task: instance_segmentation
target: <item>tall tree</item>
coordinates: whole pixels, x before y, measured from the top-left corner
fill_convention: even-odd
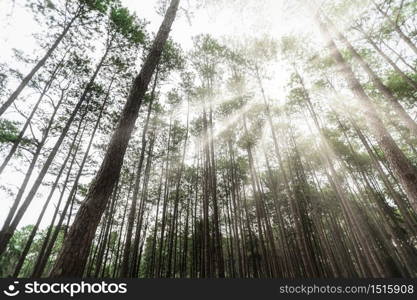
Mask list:
[[[96,230],[99,221],[121,169],[124,155],[143,99],[154,71],[159,61],[178,9],[179,4],[179,0],[172,0],[170,5],[165,15],[164,20],[153,43],[152,47],[145,61],[141,71],[134,81],[125,105],[121,114],[119,123],[113,134],[105,156],[103,162],[86,198],[81,206],[65,241],[63,247],[52,271],[50,275],[54,277],[63,276],[78,276],[82,275],[87,259],[88,252]]]

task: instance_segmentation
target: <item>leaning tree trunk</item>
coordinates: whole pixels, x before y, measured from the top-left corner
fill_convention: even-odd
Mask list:
[[[25,174],[24,179],[22,183],[19,188],[18,192],[12,206],[9,211],[5,220],[3,224],[2,230],[0,233],[0,239],[2,246],[0,246],[0,254],[2,254],[8,241],[7,236],[7,232],[14,232],[14,229],[10,230],[9,228],[17,209],[24,194],[26,188],[29,183],[30,178],[35,169],[37,161],[41,154],[42,149],[45,144],[48,137],[50,131],[53,125],[57,112],[65,97],[64,92],[62,92],[59,102],[57,103],[45,129],[44,129],[41,141],[38,142],[36,149],[32,158],[29,166]]]
[[[358,242],[362,250],[365,254],[367,264],[371,271],[373,276],[380,276],[384,274],[374,253],[368,244],[370,240],[368,233],[370,231],[362,225],[366,223],[361,219],[361,215],[355,214],[355,208],[345,195],[342,183],[338,177],[334,165],[333,160],[337,159],[337,155],[333,151],[332,147],[328,141],[322,128],[319,123],[319,119],[311,101],[308,92],[305,87],[302,77],[296,72],[302,88],[304,96],[304,101],[306,101],[307,107],[316,129],[319,133],[321,144],[320,148],[322,149],[321,153],[328,153],[328,155],[321,155],[323,161],[327,166],[329,170],[328,174],[332,176],[329,178],[329,182],[339,196],[341,203],[342,210],[346,217],[347,222],[354,231],[358,238]]]
[[[389,15],[381,9],[381,7],[374,2],[376,1],[372,1],[375,6],[377,9],[384,17],[393,28],[398,34],[401,39],[410,47],[417,56],[417,47],[407,35],[405,34],[397,23],[393,21]]]
[[[417,72],[417,68],[415,67],[402,56],[404,55],[401,54],[382,39],[380,41],[383,46],[384,46],[394,54],[395,54],[396,58],[400,61],[411,70],[414,72]]]
[[[70,21],[65,27],[64,29],[52,45],[45,54],[38,62],[28,74],[24,77],[19,85],[16,89],[5,102],[1,105],[0,110],[0,117],[4,113],[17,98],[23,90],[28,84],[32,79],[33,77],[46,62],[51,56],[55,50],[57,48],[72,26],[75,20],[81,15],[77,12]]]
[[[322,22],[316,13],[315,19],[325,40],[333,58],[339,67],[338,69],[346,80],[350,89],[354,95],[361,103],[363,112],[366,117],[369,128],[377,140],[397,178],[404,189],[412,205],[413,209],[417,212],[417,171],[395,142],[376,112],[376,108],[355,76],[352,69],[343,57],[332,38],[326,25]]]
[[[366,39],[370,44],[386,61],[386,62],[390,64],[392,68],[396,71],[399,76],[401,76],[408,85],[415,90],[417,90],[417,82],[412,79],[400,69],[400,67],[382,50],[376,43],[372,38],[363,31],[362,31]]]
[[[138,115],[142,100],[145,94],[152,76],[160,59],[162,51],[167,39],[179,5],[179,0],[172,0],[147,58],[140,73],[135,79],[124,108],[121,114],[120,120],[114,132],[110,142],[102,164],[85,200],[81,206],[76,216],[73,224],[63,245],[62,249],[52,270],[50,276],[55,277],[82,276],[85,265],[87,261],[89,249],[99,222],[110,196],[121,169],[125,152]]]
[[[67,154],[65,159],[61,166],[49,193],[36,222],[26,242],[24,249],[20,255],[19,260],[16,266],[12,277],[18,277],[21,269],[26,259],[26,257],[32,245],[34,239],[47,208],[58,185],[63,172],[67,165],[67,163],[71,156],[72,150],[76,141],[77,136],[75,136],[69,148],[68,154]],[[59,209],[59,205],[58,206]]]
[[[53,185],[46,201],[43,206],[40,214],[34,227],[31,232],[27,242],[23,251],[20,257],[13,276],[16,277],[19,275],[20,270],[29,251],[34,238],[37,231],[50,201],[57,186],[60,178],[71,155],[71,150],[70,150],[63,163],[56,177],[55,181]],[[102,106],[94,128],[91,134],[90,140],[86,152],[85,157],[87,157],[93,141],[96,132],[100,123],[103,112],[108,99],[109,92],[112,84],[110,84],[107,94]],[[72,143],[69,149],[72,149],[74,145],[77,135],[75,135]]]
[[[404,124],[411,132],[415,136],[417,136],[417,123],[413,120],[394,95],[392,91],[388,88],[371,68],[369,65],[356,50],[353,46],[348,40],[325,15],[324,17],[327,22],[329,27],[343,43],[349,50],[353,57],[355,59],[368,75],[371,80],[376,88],[390,103],[395,112],[400,118],[400,119]]]
[[[30,126],[32,121],[39,106],[49,90],[53,82],[56,78],[60,69],[61,69],[67,52],[61,60],[53,70],[49,79],[45,84],[39,97],[37,101],[33,107],[30,114],[26,120],[24,125],[20,131],[17,137],[8,153],[6,157],[0,166],[0,174],[2,173],[18,148],[18,147],[22,141],[27,128]]]
[[[34,198],[56,155],[69,130],[79,111],[86,100],[91,101],[88,96],[98,74],[102,67],[109,52],[109,48],[107,48],[104,54],[84,90],[72,112],[66,122],[54,146],[49,153],[45,162],[34,182],[25,199],[20,207],[17,211],[13,220],[9,226],[4,228],[0,233],[0,254],[4,252],[7,244],[14,233],[23,216],[26,212],[30,204]]]
[[[77,163],[77,155],[80,149],[84,134],[87,127],[87,123],[86,122],[81,130],[81,125],[84,123],[82,118],[79,123],[78,127],[74,135],[74,139],[78,139],[77,145],[74,147],[72,158],[68,168],[68,170],[58,202],[52,219],[43,243],[41,249],[38,253],[38,257],[35,264],[34,269],[31,276],[33,278],[40,278],[47,263],[56,239],[58,235],[61,230],[63,219],[64,219],[69,206],[72,200],[72,189],[70,195],[64,205],[63,209],[60,211],[59,210],[62,201],[66,190],[69,185],[73,168]],[[60,213],[60,217],[58,221],[57,225],[54,226],[55,219],[56,219],[59,213]],[[75,179],[74,186],[78,185],[77,184]],[[82,169],[81,167],[77,174],[80,174],[80,170]]]

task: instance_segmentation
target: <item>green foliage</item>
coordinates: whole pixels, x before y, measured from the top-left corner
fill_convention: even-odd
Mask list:
[[[5,74],[1,72],[1,65],[0,67],[0,97],[4,95],[7,91],[6,89],[8,78],[9,77]]]
[[[293,53],[297,52],[300,46],[297,38],[293,36],[285,36],[281,38],[280,43],[280,48],[281,52],[285,54],[289,53]]]
[[[220,72],[219,65],[222,60],[223,54],[225,51],[225,47],[220,44],[217,40],[206,34],[207,35],[199,35],[193,38],[194,44],[194,50],[191,54],[193,64],[204,79],[205,78],[210,83]]]
[[[385,83],[398,97],[403,98],[413,98],[416,93],[415,89],[407,83],[405,79],[395,72],[390,72],[387,76]],[[417,74],[409,73],[410,74],[406,74],[409,78],[415,82],[417,82]],[[415,102],[414,98],[412,101]]]
[[[160,71],[165,75],[169,74],[171,71],[178,70],[183,70],[185,66],[185,58],[180,45],[169,39],[164,46],[164,50],[163,50],[161,59],[159,67]]]
[[[8,245],[5,253],[0,258],[0,277],[3,278],[13,274],[14,270],[19,258],[22,253],[28,238],[34,226],[32,225],[28,225],[16,230]],[[27,257],[21,269],[20,276],[24,277],[28,277],[33,269],[35,261],[37,257],[46,234],[46,229],[37,232],[31,247],[26,257]],[[51,260],[55,258],[62,244],[63,235],[61,231],[55,244],[51,256]]]
[[[139,21],[135,14],[130,13],[128,9],[123,7],[112,7],[110,13],[111,26],[115,29],[114,30],[122,35],[127,39],[134,44],[140,44],[144,43],[145,39],[145,34],[143,30],[143,25]]]
[[[252,56],[256,58],[256,60],[263,61],[270,61],[274,59],[276,57],[277,53],[278,45],[276,41],[272,38],[267,36],[263,36],[263,37],[255,39],[249,46],[250,52]]]
[[[0,257],[0,277],[4,278],[12,274],[14,264],[17,263],[18,258],[24,247],[24,243],[30,233],[33,226],[26,226],[20,230],[16,231],[8,244],[8,248],[6,253]]]
[[[6,119],[0,119],[0,144],[11,143],[15,142],[17,139],[19,134],[18,123],[13,121],[10,121]]]
[[[101,13],[105,13],[108,9],[110,4],[116,0],[77,0],[79,1],[81,5],[85,5],[87,7],[91,10],[93,10],[97,11]]]
[[[27,1],[27,6],[33,11],[40,14],[45,15],[50,11],[52,11],[56,9],[56,7],[54,3],[50,0],[41,0],[37,1]]]

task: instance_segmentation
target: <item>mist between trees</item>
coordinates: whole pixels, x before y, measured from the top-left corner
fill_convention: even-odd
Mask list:
[[[49,29],[33,36],[37,42],[35,53],[26,53],[25,49],[16,49],[13,61],[0,61],[0,167],[1,209],[6,211],[0,234],[0,277],[226,278],[417,277],[417,72],[416,20],[417,2],[412,0],[260,1],[155,1],[155,9],[162,19],[157,32],[150,32],[148,18],[125,7],[125,0],[27,0],[25,4],[11,4],[12,13],[4,13],[9,23],[14,21],[14,9],[28,12],[40,27]],[[192,46],[186,49],[170,35],[179,19],[198,25],[200,11],[228,7],[243,13],[250,9],[259,19],[264,11],[279,9],[283,19],[274,25],[287,26],[287,30],[241,34],[218,37],[204,33],[192,37]],[[26,226],[28,214],[33,222]]]

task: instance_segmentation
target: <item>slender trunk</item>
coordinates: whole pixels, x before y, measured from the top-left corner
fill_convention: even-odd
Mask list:
[[[179,5],[179,0],[172,0],[164,19],[141,71],[135,79],[124,108],[121,114],[120,120],[113,134],[102,164],[98,173],[92,184],[87,196],[80,208],[61,250],[51,274],[52,277],[81,276],[88,257],[88,252],[101,216],[107,203],[114,185],[122,167],[123,159],[129,140],[137,118],[142,101],[152,76],[161,56],[165,43],[167,39]]]
[[[162,214],[161,223],[161,228],[158,253],[158,257],[156,271],[156,277],[161,277],[163,270],[163,257],[164,237],[166,225],[166,218],[168,201],[169,191],[170,177],[171,173],[170,154],[170,150],[172,130],[172,117],[171,115],[170,120],[168,135],[167,150],[165,161],[166,159],[165,166],[165,179],[164,183],[163,202]]]
[[[57,153],[71,126],[74,120],[86,99],[89,101],[88,94],[97,76],[103,65],[109,51],[107,47],[106,51],[98,64],[94,73],[90,79],[80,98],[64,126],[59,137],[51,151],[50,151],[46,160],[40,172],[21,206],[17,212],[10,226],[2,230],[0,237],[0,254],[2,253],[30,204],[34,198]]]
[[[390,25],[393,26],[394,30],[398,33],[399,37],[412,49],[415,54],[416,56],[417,54],[417,47],[411,40],[402,30],[398,24],[392,20],[390,16],[384,11],[380,8],[381,7],[374,2],[376,1],[372,1],[375,6],[379,12],[383,15]]]
[[[103,226],[105,226],[104,235],[103,234],[104,237],[100,247],[98,253],[96,260],[96,264],[95,268],[94,277],[96,278],[98,277],[103,265],[103,260],[105,253],[106,248],[108,244],[109,236],[111,232],[111,226],[118,196],[117,189],[117,185],[116,183],[112,199],[104,219]]]
[[[136,208],[138,200],[139,189],[144,158],[147,145],[147,133],[149,125],[151,113],[152,113],[152,104],[154,100],[157,81],[158,70],[157,70],[154,81],[153,88],[151,95],[151,99],[149,105],[146,119],[142,134],[141,149],[138,166],[136,172],[136,176],[131,205],[129,212],[127,227],[127,232],[123,257],[120,274],[121,277],[128,277],[130,273],[131,261],[131,245],[132,235],[136,213]]]
[[[61,213],[61,215],[55,230],[48,244],[48,246],[44,252],[40,257],[40,259],[36,266],[34,271],[32,277],[40,277],[42,274],[46,264],[48,258],[53,248],[61,227],[66,215],[66,213],[69,207],[73,202],[78,187],[78,183],[83,171],[84,167],[89,155],[96,132],[98,128],[106,106],[108,101],[114,77],[110,83],[104,100],[102,105],[87,147],[82,160],[79,166],[79,170],[75,179],[64,207]],[[80,126],[87,112],[87,109],[81,119],[79,125]],[[71,167],[75,160],[75,152],[73,162],[71,162]]]
[[[410,116],[399,102],[390,89],[386,86],[372,69],[369,65],[361,56],[347,39],[325,15],[324,18],[327,22],[329,27],[336,35],[345,45],[353,56],[354,58],[365,71],[377,89],[390,103],[392,107],[401,120],[407,127],[412,133],[417,138],[417,124]]]
[[[372,39],[369,35],[368,35],[361,29],[366,39],[371,45],[380,55],[380,56],[384,58],[386,62],[391,65],[392,68],[396,71],[398,75],[400,75],[409,86],[414,89],[417,90],[417,82],[416,82],[404,73],[392,59],[386,54],[383,51]]]
[[[82,122],[80,122],[74,135],[74,140],[78,139],[77,145],[74,150],[70,164],[68,168],[67,174],[63,184],[62,190],[60,194],[56,208],[42,246],[38,254],[34,269],[32,273],[32,277],[41,277],[44,268],[49,258],[48,248],[51,242],[54,238],[54,234],[50,240],[50,235],[58,231],[59,231],[60,225],[58,221],[58,225],[54,228],[54,224],[57,217],[59,213],[59,209],[69,183],[73,167],[76,161],[76,157],[82,140],[83,135],[86,125],[84,127],[80,136],[80,132]],[[64,208],[62,214],[65,215],[66,209]],[[74,141],[71,146],[71,150],[73,147]],[[64,207],[67,206],[65,203]],[[52,249],[53,244],[50,248]]]
[[[151,140],[149,144],[147,162],[146,162],[144,178],[142,185],[141,198],[140,204],[137,216],[137,225],[133,245],[131,264],[132,264],[130,274],[129,272],[130,277],[134,278],[138,276],[140,264],[140,256],[138,259],[138,253],[140,245],[142,227],[143,223],[143,217],[145,213],[146,209],[146,204],[148,200],[148,190],[149,178],[152,164],[154,141],[155,143],[155,137],[152,132]],[[143,236],[144,240],[146,233],[146,228]]]
[[[52,127],[58,110],[63,101],[65,96],[64,91],[62,91],[60,99],[58,103],[55,107],[51,117],[43,133],[41,141],[38,142],[36,149],[29,166],[25,174],[24,180],[19,188],[17,195],[3,225],[2,231],[0,233],[0,243],[6,245],[13,234],[15,229],[13,224],[10,223],[14,220],[13,218],[23,197],[26,188],[29,182],[31,176],[35,168],[37,161],[41,154],[41,151],[48,137],[50,131]],[[4,247],[0,246],[0,254],[2,254],[4,250]]]
[[[178,217],[178,208],[180,196],[181,181],[182,179],[184,168],[185,157],[187,145],[188,138],[189,122],[189,102],[188,104],[187,118],[186,127],[186,134],[184,142],[182,157],[182,159],[177,180],[174,202],[174,211],[172,219],[172,223],[171,227],[174,228],[174,223]],[[174,234],[170,234],[169,245],[168,259],[167,264],[168,262],[167,271],[167,278],[171,277],[172,262],[172,252],[174,240]]]
[[[50,192],[44,204],[36,222],[29,236],[24,249],[20,255],[18,263],[15,268],[13,275],[13,277],[18,277],[19,274],[28,253],[33,242],[35,236],[48,206],[50,201],[51,200],[56,188],[58,185],[59,181],[68,161],[71,156],[72,149],[76,140],[75,137],[71,145],[67,155],[63,163],[62,164],[60,169],[51,188]]]
[[[393,53],[394,53],[401,62],[411,70],[414,72],[417,72],[417,68],[409,63],[397,50],[393,48],[386,42],[382,39],[381,41],[380,39],[381,44],[385,46],[387,48]]]
[[[68,24],[64,28],[64,29],[52,45],[45,54],[38,62],[28,74],[24,77],[19,85],[16,89],[5,102],[1,105],[0,110],[0,116],[7,110],[12,103],[13,103],[39,70],[46,62],[51,56],[63,39],[65,37],[75,21],[81,15],[79,10],[72,18]]]
[[[210,139],[211,171],[211,188],[213,203],[213,218],[215,238],[215,246],[217,266],[218,270],[217,270],[219,278],[225,278],[224,263],[222,242],[222,237],[220,229],[221,225],[220,224],[219,212],[217,194],[217,182],[216,167],[214,147],[213,117],[212,103],[210,103],[209,119],[210,135],[209,141]]]
[[[148,273],[148,277],[157,277],[156,272],[155,274],[156,254],[157,239],[158,225],[159,217],[160,203],[162,190],[163,176],[163,162],[161,165],[161,169],[162,171],[160,177],[158,190],[157,197],[157,205],[155,218],[154,227],[154,231],[152,241],[150,265]]]
[[[66,52],[64,56],[52,72],[50,77],[48,81],[45,85],[41,93],[30,114],[26,120],[24,125],[20,131],[18,135],[6,157],[0,167],[0,175],[4,170],[12,157],[18,148],[22,140],[27,128],[29,127],[34,116],[38,108],[45,96],[49,90],[53,82],[56,78],[58,72],[61,67],[66,55]]]
[[[414,167],[403,153],[395,142],[376,112],[377,110],[375,106],[365,92],[359,81],[356,78],[350,66],[344,59],[330,35],[328,30],[324,23],[322,23],[318,15],[314,15],[319,26],[326,43],[330,50],[332,56],[339,66],[339,70],[346,80],[351,90],[355,96],[360,102],[369,127],[384,152],[385,156],[399,181],[403,187],[415,211],[417,212],[417,173]]]

